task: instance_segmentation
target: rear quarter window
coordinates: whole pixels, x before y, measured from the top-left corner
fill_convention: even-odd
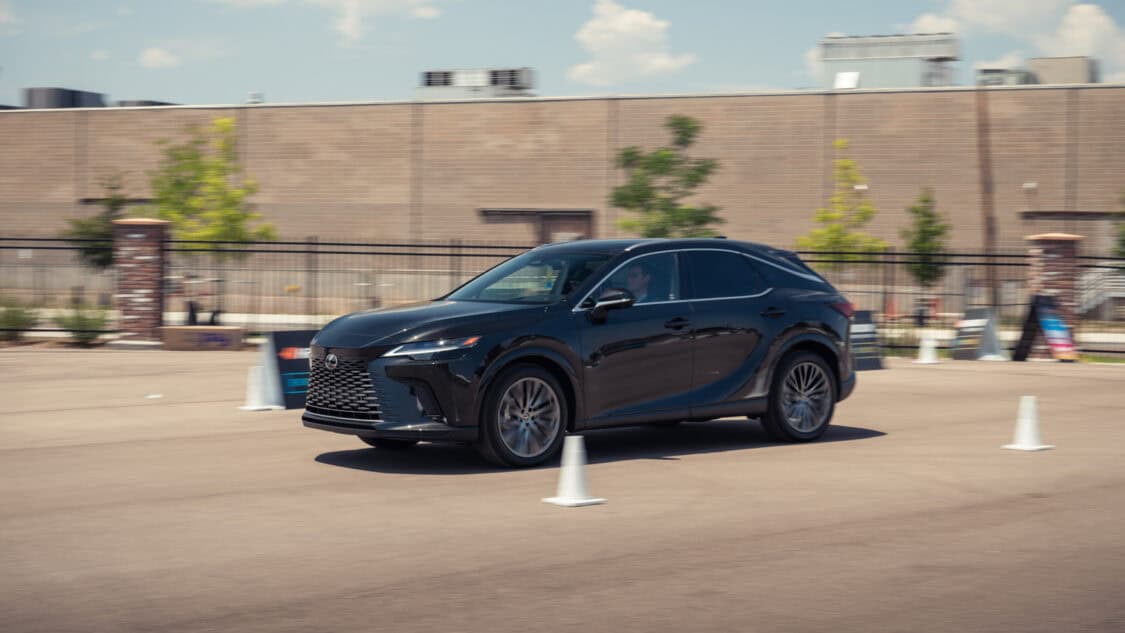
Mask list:
[[[771,286],[779,288],[792,288],[816,290],[830,290],[831,286],[817,273],[809,267],[794,254],[788,253],[784,255],[771,253],[761,255],[761,259],[769,263],[759,263],[758,268],[767,278]]]

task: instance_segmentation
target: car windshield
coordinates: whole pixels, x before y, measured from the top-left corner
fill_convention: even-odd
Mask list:
[[[530,251],[503,263],[477,277],[444,298],[451,300],[482,301],[520,303],[552,303],[565,298],[609,260],[611,254],[573,252],[554,254]]]

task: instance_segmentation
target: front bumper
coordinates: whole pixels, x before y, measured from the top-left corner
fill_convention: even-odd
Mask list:
[[[413,440],[443,442],[471,442],[477,439],[477,427],[454,427],[435,421],[423,422],[369,421],[353,419],[338,418],[305,411],[302,416],[304,426],[315,429],[372,438]]]
[[[386,357],[384,348],[344,348],[313,345],[310,351],[310,381],[302,423],[310,428],[374,438],[464,442],[476,440],[477,381],[482,360],[469,355],[415,361],[408,357]],[[339,358],[338,367],[329,369],[322,363],[329,353]]]

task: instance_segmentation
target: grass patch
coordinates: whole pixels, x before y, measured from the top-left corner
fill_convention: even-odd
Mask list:
[[[34,326],[38,319],[36,312],[15,302],[5,301],[0,304],[0,340],[12,342],[20,340],[23,334]]]
[[[1125,355],[1116,356],[1093,354],[1080,354],[1080,362],[1098,363],[1119,364],[1125,364]]]
[[[63,328],[69,331],[74,342],[82,346],[92,345],[99,337],[106,326],[108,319],[106,312],[102,309],[77,306],[68,314],[56,317],[57,323]]]

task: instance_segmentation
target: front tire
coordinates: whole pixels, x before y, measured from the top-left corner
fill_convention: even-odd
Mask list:
[[[489,388],[479,421],[480,435],[477,445],[478,450],[487,461],[497,465],[511,467],[527,467],[540,464],[557,455],[565,435],[569,411],[562,387],[551,373],[536,365],[516,365],[502,372]]]
[[[837,397],[836,375],[822,357],[812,352],[795,352],[784,357],[773,377],[769,396],[768,411],[761,419],[762,426],[771,439],[790,442],[805,442],[815,440],[823,435],[831,421]]]

